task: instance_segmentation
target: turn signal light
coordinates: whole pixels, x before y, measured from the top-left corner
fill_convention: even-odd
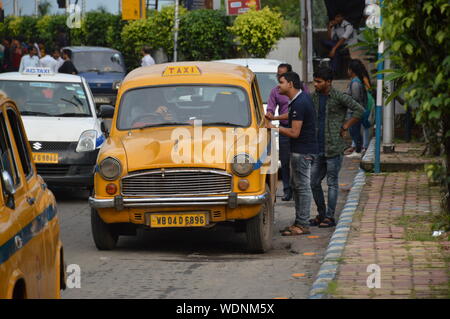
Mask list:
[[[112,195],[116,194],[117,190],[117,185],[112,183],[108,183],[110,184],[107,184],[106,188],[106,192],[110,195]]]
[[[238,184],[238,188],[242,191],[244,191],[248,189],[249,185],[249,181],[246,179],[243,179],[239,180]]]

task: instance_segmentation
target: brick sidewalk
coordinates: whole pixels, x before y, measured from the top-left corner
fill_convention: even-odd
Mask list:
[[[361,195],[360,202],[353,219],[352,227],[336,278],[328,288],[328,298],[341,298],[450,298],[449,274],[450,252],[450,242],[437,240],[431,236],[431,226],[435,217],[440,211],[440,196],[438,187],[429,185],[425,172],[401,172],[367,176],[366,184]],[[370,274],[367,270],[369,264],[377,264],[381,270],[381,288],[367,288],[367,280]]]

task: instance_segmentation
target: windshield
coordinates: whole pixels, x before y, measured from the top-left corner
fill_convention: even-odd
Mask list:
[[[80,72],[117,72],[124,73],[125,71],[123,60],[120,54],[113,52],[74,52],[72,60],[79,73]]]
[[[231,126],[248,127],[250,120],[250,112],[247,94],[243,89],[237,87],[204,85],[149,87],[129,91],[125,93],[121,100],[117,124],[118,130],[126,130],[151,126],[174,125],[193,125],[194,120],[202,120],[202,125]]]
[[[263,101],[264,104],[268,104],[267,103],[271,90],[278,85],[278,82],[277,73],[259,73],[255,72],[256,75],[260,90],[260,91]]]
[[[8,97],[15,101],[22,115],[35,116],[74,117],[91,117],[91,112],[86,93],[83,88],[81,83],[46,82],[24,81],[0,81],[0,90],[4,91]]]

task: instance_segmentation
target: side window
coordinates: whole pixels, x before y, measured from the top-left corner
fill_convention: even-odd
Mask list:
[[[5,119],[3,115],[0,110],[0,171],[7,171],[10,175],[14,181],[14,185],[16,186],[20,185],[20,180],[11,145]]]
[[[254,82],[252,84],[252,92],[253,102],[255,110],[255,112],[258,124],[260,124],[262,120],[263,116],[260,111],[260,102],[257,91],[257,87],[256,82]],[[254,80],[256,81],[256,79]]]
[[[20,159],[24,173],[27,178],[31,177],[33,173],[32,166],[30,158],[31,158],[27,146],[27,141],[25,137],[24,131],[19,118],[15,111],[12,109],[8,109],[7,112],[8,117],[12,130],[14,138],[19,154]]]

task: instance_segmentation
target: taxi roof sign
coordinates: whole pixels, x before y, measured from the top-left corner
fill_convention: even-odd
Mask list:
[[[162,75],[163,76],[174,76],[195,75],[201,75],[200,69],[196,66],[189,65],[191,66],[167,66]]]
[[[29,75],[52,75],[54,74],[51,68],[45,67],[27,67],[23,70],[22,74]]]

